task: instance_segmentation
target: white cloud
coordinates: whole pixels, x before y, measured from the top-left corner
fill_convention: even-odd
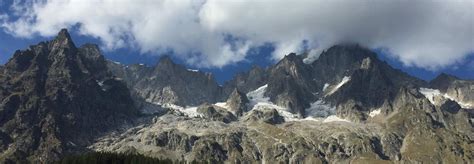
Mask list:
[[[406,65],[434,69],[445,67],[460,62],[470,53],[474,51],[474,0],[435,1],[429,0],[398,0],[386,1],[356,0],[352,1],[338,0],[327,1],[323,0],[263,0],[259,1],[185,0],[88,0],[37,0],[14,4],[12,9],[16,11],[9,14],[21,18],[10,20],[2,25],[5,30],[18,37],[30,37],[35,35],[52,36],[61,28],[79,25],[81,34],[100,38],[103,42],[103,46],[109,49],[127,46],[137,48],[144,52],[166,52],[173,49],[177,56],[196,66],[207,67],[218,67],[244,60],[249,49],[267,43],[274,43],[276,49],[271,58],[277,60],[289,53],[303,51],[303,41],[312,50],[310,54],[317,56],[322,49],[343,41],[359,42],[372,48],[385,48]],[[238,42],[232,44],[225,41],[227,34],[239,38]]]
[[[88,1],[82,0],[52,0],[48,1],[35,1],[31,4],[14,4],[13,9],[17,11],[24,10],[23,14],[19,14],[20,18],[3,25],[5,30],[18,37],[30,37],[37,34],[43,36],[54,36],[60,28],[78,26],[81,34],[100,38],[105,49],[114,49],[129,46],[139,48],[141,52],[152,52],[156,54],[173,50],[178,57],[185,59],[191,64],[206,67],[214,66],[219,67],[242,60],[250,46],[246,41],[231,49],[230,44],[225,42],[222,34],[210,32],[203,28],[199,23],[198,13],[204,1],[186,0],[162,0],[158,1],[146,0],[127,1],[123,0],[92,0]]]

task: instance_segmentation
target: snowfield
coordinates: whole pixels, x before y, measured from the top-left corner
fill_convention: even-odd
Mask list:
[[[449,99],[458,103],[462,108],[469,109],[473,109],[474,107],[474,105],[472,104],[466,103],[458,100],[450,96],[446,93],[442,93],[438,90],[437,89],[425,88],[420,88],[419,90],[433,105],[437,104],[435,97],[441,97],[447,99]]]
[[[419,92],[420,91],[432,104],[435,104],[436,103],[434,98],[437,96],[441,96],[442,95],[440,91],[436,89],[424,88],[420,88]]]
[[[279,106],[271,102],[269,97],[265,97],[264,94],[268,85],[265,85],[260,87],[253,91],[246,94],[250,101],[250,105],[252,110],[261,110],[270,108],[271,109],[276,109],[281,116],[284,117],[285,121],[319,121],[323,120],[323,123],[339,121],[351,122],[340,118],[335,115],[335,107],[332,107],[326,104],[321,100],[315,101],[313,104],[312,102],[310,107],[306,109],[307,117],[301,118],[296,114],[289,112],[288,113],[288,109]],[[347,83],[347,78],[345,78]]]
[[[331,106],[330,106],[321,100],[319,100],[310,104],[310,107],[306,109],[306,113],[308,116],[309,117],[317,118],[318,117],[327,117],[335,114],[336,108]]]
[[[381,112],[381,110],[379,109],[375,110],[374,110],[369,113],[370,118],[371,117],[374,117],[380,114]]]
[[[332,115],[323,120],[323,123],[334,122],[349,122],[351,121],[341,118],[339,118],[339,117],[335,115]]]
[[[326,94],[327,95],[325,96],[330,95],[334,93],[341,87],[345,84],[350,81],[351,78],[347,76],[344,76],[340,83],[338,83],[335,87],[331,89],[331,91]]]
[[[264,96],[265,91],[268,86],[268,84],[267,84],[260,87],[253,91],[251,91],[248,93],[247,94],[248,99],[250,100],[252,106],[252,103],[265,102],[269,102],[270,100],[269,98]]]
[[[260,87],[253,91],[250,91],[247,95],[248,98],[250,102],[249,104],[251,108],[251,110],[257,110],[272,109],[276,109],[281,116],[284,117],[285,121],[293,121],[298,119],[298,115],[286,111],[286,108],[278,106],[271,102],[269,97],[265,97],[264,94],[268,86],[267,84]]]
[[[320,100],[311,103],[309,108],[305,109],[306,113],[306,118],[300,118],[298,114],[294,114],[290,112],[287,108],[279,106],[270,101],[270,98],[265,96],[264,94],[268,85],[263,85],[255,90],[251,91],[246,94],[249,100],[249,108],[252,110],[257,110],[274,109],[287,121],[322,121],[323,123],[344,121],[342,122],[351,122],[348,120],[340,118],[335,115],[336,108],[325,103],[324,101]],[[194,106],[188,107],[184,107],[173,104],[167,103],[163,104],[151,102],[151,100],[146,100],[153,104],[161,106],[163,108],[167,108],[183,114],[188,117],[193,118],[197,118],[202,117],[202,114],[198,113],[197,110],[198,107]],[[214,104],[215,106],[223,108],[229,110],[226,102],[219,102]],[[146,113],[152,113],[156,112],[154,108],[152,111],[143,111]],[[346,80],[347,83],[347,77]]]
[[[191,69],[187,69],[188,71],[195,72],[199,72],[199,70]]]
[[[173,104],[163,104],[162,107],[172,109],[176,111],[184,114],[188,116],[189,117],[194,118],[203,116],[201,114],[197,112],[197,108],[199,107],[183,107]]]
[[[331,84],[325,83],[322,90],[323,92],[326,91],[326,90],[330,85]]]

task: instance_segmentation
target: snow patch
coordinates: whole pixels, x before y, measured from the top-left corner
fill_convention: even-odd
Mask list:
[[[250,103],[249,103],[253,111],[254,110],[275,109],[283,118],[284,116],[285,121],[293,121],[298,120],[298,115],[292,113],[287,111],[287,109],[283,107],[281,107],[271,102],[269,97],[265,97],[264,94],[268,86],[267,84],[260,87],[253,91],[251,91],[247,93],[247,97],[249,98]]]
[[[370,118],[371,117],[374,117],[380,114],[381,112],[381,110],[379,109],[375,110],[374,110],[369,113]]]
[[[107,59],[107,61],[109,61],[118,65],[123,65],[119,62]]]
[[[311,103],[309,108],[305,109],[305,111],[307,115],[307,117],[315,118],[320,117],[327,117],[335,114],[335,107],[331,107],[330,105],[324,103],[324,101],[320,100],[317,101],[312,103]]]
[[[96,82],[101,88],[104,84],[103,83],[103,81],[100,81],[96,80]]]
[[[350,121],[346,119],[340,118],[339,117],[335,115],[332,115],[323,120],[323,123],[336,122],[350,122]]]
[[[474,109],[474,105],[469,103],[464,103],[466,102],[459,101],[454,98],[450,96],[446,93],[442,95],[444,97],[453,101],[456,101],[462,108],[469,109]]]
[[[434,106],[435,104],[435,96],[441,96],[444,98],[449,99],[458,103],[461,107],[466,109],[470,109],[474,108],[474,105],[472,104],[467,103],[457,100],[453,97],[450,96],[446,93],[442,93],[438,90],[437,89],[425,88],[420,88],[419,90]]]
[[[350,81],[351,78],[347,76],[344,76],[340,83],[339,83],[333,88],[332,89],[327,95],[330,95],[334,93],[341,87],[345,84]]]
[[[226,102],[217,102],[219,103],[215,103],[214,105],[225,109],[228,109],[228,106]]]
[[[326,90],[330,85],[327,83],[325,83],[322,90],[323,92],[326,91]]]
[[[100,86],[102,91],[106,91],[107,90],[105,86],[104,85],[104,81],[102,81],[96,80],[96,83]]]
[[[169,108],[181,113],[182,113],[188,116],[189,117],[202,117],[202,115],[196,111],[198,107],[182,107],[174,104],[166,103],[167,104],[163,104],[162,107],[167,108]]]
[[[255,105],[258,102],[270,102],[270,98],[269,97],[265,97],[264,94],[266,91],[267,86],[268,88],[268,84],[267,84],[260,87],[253,91],[251,91],[247,93],[247,97],[248,97],[251,103],[251,105]]]
[[[419,89],[420,93],[421,93],[433,104],[435,104],[435,99],[434,101],[435,96],[440,96],[441,94],[441,92],[440,91],[436,89],[425,88],[421,88]]]
[[[303,118],[299,118],[298,114],[294,114],[288,111],[288,109],[279,106],[271,102],[269,97],[265,97],[264,94],[268,85],[264,85],[253,91],[246,94],[249,99],[252,110],[256,110],[273,109],[277,110],[280,115],[287,121],[321,121],[328,117],[330,122],[333,119],[329,118],[335,114],[335,107],[332,107],[321,100],[311,103],[311,106],[305,110],[308,117]],[[219,103],[215,105],[220,105],[224,106],[224,104]],[[343,120],[345,119],[340,119]]]
[[[195,72],[199,72],[199,70],[191,69],[187,69],[188,71]]]
[[[72,146],[77,146],[74,142],[70,141],[68,143]]]

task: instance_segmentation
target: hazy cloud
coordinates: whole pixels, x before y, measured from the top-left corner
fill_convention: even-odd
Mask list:
[[[5,31],[19,37],[30,37],[35,35],[53,36],[60,28],[78,26],[81,34],[100,38],[105,48],[112,49],[123,47],[137,48],[143,52],[166,52],[172,50],[177,56],[194,65],[204,67],[219,67],[244,60],[249,49],[269,43],[273,43],[276,49],[271,58],[277,60],[289,53],[303,51],[305,46],[311,49],[311,53],[315,59],[323,49],[340,42],[357,42],[372,48],[384,48],[389,50],[393,56],[408,66],[416,66],[431,69],[436,69],[454,64],[464,59],[469,53],[474,51],[474,0],[464,0],[439,1],[431,0],[392,0],[388,1],[360,0],[349,1],[343,0],[297,0],[293,1],[281,0],[242,1],[201,0],[136,0],[132,1],[120,0],[38,0],[22,2],[18,1],[10,7],[14,11],[8,14],[19,19],[10,19],[2,25]],[[229,35],[240,39],[231,43],[225,40]]]

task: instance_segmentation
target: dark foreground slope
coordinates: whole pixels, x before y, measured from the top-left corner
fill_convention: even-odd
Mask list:
[[[37,45],[31,46],[28,50],[17,51],[10,60],[0,71],[0,161],[8,161],[25,162],[29,161],[42,162],[56,160],[66,154],[84,150],[86,145],[90,144],[97,135],[109,129],[133,118],[137,113],[127,88],[123,82],[116,79],[109,73],[104,59],[97,46],[88,44],[78,48],[74,44],[66,30],[62,30],[54,40],[47,42],[42,42]]]

